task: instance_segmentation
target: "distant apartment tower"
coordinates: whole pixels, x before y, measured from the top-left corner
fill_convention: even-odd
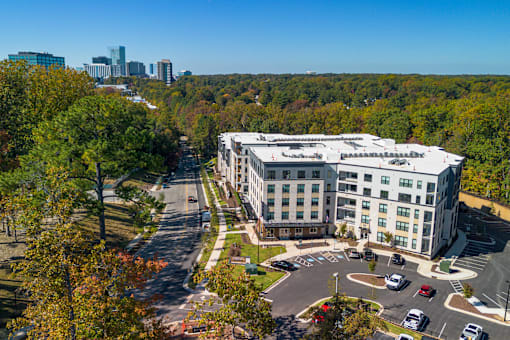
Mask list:
[[[112,68],[111,65],[96,63],[92,63],[94,64],[84,64],[84,68],[87,73],[92,77],[98,79],[102,79],[110,77]]]
[[[150,64],[149,65],[149,75],[157,77],[157,64],[152,63]]]
[[[112,63],[112,59],[105,56],[99,56],[97,57],[92,57],[92,63],[95,64],[102,64],[111,65]]]
[[[158,80],[164,81],[166,85],[171,85],[172,81],[173,83],[172,65],[171,61],[167,59],[162,59],[161,61],[157,62]]]
[[[26,60],[29,65],[39,65],[43,66],[48,67],[56,65],[56,66],[65,67],[65,62],[64,57],[58,57],[48,53],[28,52],[19,52],[16,54],[9,54],[8,56],[9,60],[17,61],[18,60]]]
[[[119,67],[112,68],[112,76],[119,76],[126,75],[126,58],[125,47],[123,46],[113,46],[108,48],[111,60],[111,64],[112,66],[117,65],[121,66]]]
[[[145,71],[145,66],[142,62],[134,61],[130,61],[126,63],[126,75],[131,76],[145,76],[146,72]]]

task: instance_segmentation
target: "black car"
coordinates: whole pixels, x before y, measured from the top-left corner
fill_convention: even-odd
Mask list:
[[[291,263],[287,261],[281,260],[283,261],[275,261],[271,262],[271,266],[273,267],[282,269],[287,271],[291,271],[296,270],[296,267]]]
[[[363,259],[366,261],[370,261],[374,260],[377,261],[377,256],[371,249],[367,248],[365,248],[363,252]]]
[[[405,263],[405,259],[399,254],[394,253],[391,258],[392,263],[398,265],[403,265]]]

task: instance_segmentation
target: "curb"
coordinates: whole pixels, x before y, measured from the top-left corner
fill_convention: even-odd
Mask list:
[[[360,274],[365,275],[378,276],[380,276],[375,274],[359,273],[350,273],[345,277],[350,280],[357,283],[361,284],[377,289],[382,289],[380,290],[387,289],[386,286],[382,287],[373,285],[360,280],[355,279],[350,276],[353,275]]]
[[[487,242],[472,240],[468,239],[468,243],[474,243],[482,245],[492,246],[496,244],[496,240],[490,236],[491,242]]]
[[[189,280],[190,280],[193,273],[193,269],[197,262],[198,263],[199,262],[203,254],[203,249],[202,247],[197,257],[193,262],[192,267],[189,271],[186,277],[183,282],[182,287],[187,291],[194,294],[199,292],[194,289],[189,288]]]
[[[290,277],[291,273],[286,271],[280,270],[271,266],[267,266],[265,265],[259,264],[259,266],[269,268],[280,271],[285,272],[285,275],[281,278],[275,282],[273,284],[263,291],[263,293],[267,294],[268,293],[273,289],[275,288],[289,277]]]
[[[461,294],[457,293],[452,293],[450,294],[449,294],[444,303],[444,306],[448,309],[461,313],[465,314],[492,322],[504,326],[510,326],[510,323],[505,323],[501,321],[488,317],[478,314],[463,310],[458,308],[452,307],[449,304],[451,300],[454,295],[458,295],[461,296]]]

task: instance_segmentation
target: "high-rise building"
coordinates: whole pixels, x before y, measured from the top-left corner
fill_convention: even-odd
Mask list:
[[[134,61],[130,61],[126,63],[126,75],[131,76],[145,76],[146,72],[145,71],[145,66],[142,62]]]
[[[154,76],[158,77],[157,76],[157,64],[152,63],[150,64],[149,65],[149,75]]]
[[[102,79],[110,77],[112,68],[111,65],[95,63],[91,64],[84,64],[84,68],[87,73],[93,78]]]
[[[121,65],[117,64],[115,65],[109,65],[111,68],[111,73],[112,77],[118,77],[126,75],[126,64]]]
[[[112,63],[112,59],[105,56],[99,56],[97,57],[92,57],[92,63],[95,64],[102,64],[111,65]]]
[[[162,59],[161,61],[157,62],[158,80],[164,81],[166,85],[171,85],[172,81],[173,83],[172,65],[171,61],[167,59]]]
[[[118,68],[119,72],[120,72],[118,76],[127,75],[126,74],[126,58],[125,47],[123,46],[113,46],[108,48],[111,60],[111,65],[119,65],[122,67]],[[114,71],[112,67],[112,73],[113,77],[118,75],[114,75],[118,72],[114,72]]]
[[[18,54],[9,54],[8,56],[9,60],[26,60],[29,65],[39,65],[49,67],[54,65],[62,67],[65,67],[65,62],[64,57],[58,57],[48,53],[28,52],[18,52]]]

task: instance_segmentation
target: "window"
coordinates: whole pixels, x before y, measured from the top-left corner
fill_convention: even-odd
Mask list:
[[[415,219],[419,219],[420,211],[416,209],[415,211],[414,209],[414,217]]]
[[[417,240],[416,239],[412,239],[412,249],[416,249],[417,244]]]
[[[431,224],[429,223],[424,223],[423,226],[423,234],[422,236],[426,237],[430,236],[431,232]]]
[[[330,179],[331,179],[333,175],[333,171],[329,170],[328,169],[327,178]]]
[[[267,202],[268,206],[274,206],[274,199],[272,198],[268,198]]]
[[[388,191],[381,190],[380,193],[380,198],[384,199],[388,199],[389,195]]]
[[[381,227],[385,227],[387,226],[387,222],[385,218],[378,218],[378,226]]]
[[[305,170],[298,170],[298,176],[296,176],[300,179],[304,179],[306,176],[306,174]]]
[[[372,182],[372,175],[370,174],[365,174],[364,177],[364,181],[367,182]]]
[[[408,208],[401,207],[397,207],[397,214],[398,216],[409,217],[410,215],[410,209]]]
[[[290,189],[290,184],[285,184],[283,185],[282,186],[282,192],[285,193],[289,193]]]
[[[296,219],[298,220],[302,220],[304,216],[304,215],[303,211],[296,211]]]
[[[296,205],[299,206],[304,206],[304,198],[297,198],[297,202]]]
[[[421,202],[421,198],[418,194],[416,197],[416,204],[420,204]]]
[[[311,205],[314,206],[318,206],[319,204],[319,198],[315,197],[313,197],[311,201]]]
[[[313,170],[312,173],[312,178],[316,179],[320,178],[320,170]]]
[[[398,196],[398,201],[408,203],[412,202],[411,201],[411,195],[409,194],[399,193]]]
[[[271,184],[267,186],[267,192],[270,193],[274,193],[275,191],[275,185],[273,184]]]
[[[369,188],[364,188],[363,191],[363,195],[366,196],[371,196],[371,189]]]
[[[295,228],[295,234],[302,234],[302,228]]]
[[[274,220],[274,212],[267,212],[267,220]]]
[[[390,180],[389,176],[381,176],[381,184],[390,184]]]
[[[339,173],[339,180],[353,179],[357,179],[358,178],[357,173],[341,171]]]
[[[317,228],[313,227],[309,229],[310,234],[314,234],[317,233]]]
[[[407,231],[409,231],[409,223],[398,221],[396,223],[396,230]]]
[[[318,219],[318,211],[311,211],[311,219]]]
[[[370,201],[362,201],[362,208],[365,209],[370,209]]]
[[[319,192],[319,188],[320,188],[319,184],[312,184],[312,193],[317,193]]]
[[[283,170],[282,173],[282,178],[285,179],[290,179],[290,177],[291,171],[289,170]]]
[[[427,194],[426,197],[426,204],[429,205],[433,205],[434,203],[434,194]]]
[[[428,239],[422,239],[421,246],[421,252],[427,252],[425,253],[429,252],[430,242],[430,240]]]
[[[275,171],[273,170],[269,170],[268,173],[268,179],[270,180],[274,180],[276,178]]]
[[[367,223],[368,225],[369,221],[369,216],[367,215],[362,215],[361,218],[361,223]]]
[[[285,211],[286,212],[282,212],[281,215],[281,219],[284,220],[288,220],[289,216],[289,212]]]
[[[384,234],[383,232],[377,232],[377,242],[384,242],[385,239]]]
[[[379,212],[383,213],[387,213],[387,204],[379,204]]]
[[[413,227],[413,233],[416,233],[414,234],[418,233],[418,224],[414,224]]]
[[[420,180],[418,181],[417,182],[417,189],[422,189],[422,181]]]
[[[401,187],[412,188],[413,182],[413,180],[412,179],[408,179],[400,178],[399,181],[399,186]]]
[[[395,240],[394,242],[396,246],[398,246],[407,247],[408,239],[407,237],[399,236],[395,236]]]
[[[326,199],[326,205],[330,205],[331,204],[331,200],[329,196],[327,196]]]
[[[297,192],[300,193],[304,193],[305,191],[305,184],[298,184],[297,187]]]
[[[424,222],[428,222],[432,221],[432,212],[428,211],[425,211],[424,214]]]
[[[428,182],[427,185],[427,192],[429,193],[431,192],[435,192],[435,183],[432,183]]]
[[[329,182],[327,185],[327,190],[325,191],[329,191],[327,192],[331,191],[331,185]]]
[[[282,206],[289,206],[289,198],[282,198]]]

